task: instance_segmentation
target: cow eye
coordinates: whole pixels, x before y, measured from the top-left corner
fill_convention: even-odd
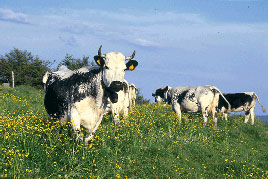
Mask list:
[[[105,68],[105,69],[109,69],[106,65]]]

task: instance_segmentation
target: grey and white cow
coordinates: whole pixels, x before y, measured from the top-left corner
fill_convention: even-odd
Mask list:
[[[224,96],[228,101],[231,105],[231,112],[239,112],[244,111],[245,113],[245,121],[243,122],[247,123],[249,119],[250,117],[251,119],[251,124],[254,125],[254,111],[256,104],[256,99],[261,106],[264,113],[265,112],[266,112],[265,108],[262,106],[255,92],[244,92],[242,93],[223,93]],[[224,101],[222,97],[219,98],[218,112],[219,112],[223,113],[223,117],[227,120],[227,113],[226,115],[227,109],[227,105],[225,101]]]
[[[98,54],[94,58],[98,66],[88,67],[84,67],[74,71],[67,72],[61,75],[49,74],[46,83],[46,92],[44,102],[47,113],[54,119],[64,122],[70,121],[73,129],[75,131],[80,131],[80,127],[82,126],[87,130],[88,134],[85,138],[86,143],[90,141],[101,122],[107,104],[108,98],[115,104],[118,100],[118,96],[116,92],[118,92],[123,89],[123,85],[125,73],[125,70],[129,70],[133,71],[138,64],[138,62],[130,59],[133,59],[135,55],[135,50],[130,57],[125,57],[121,52],[112,52],[105,54],[101,54],[101,47],[99,47]],[[79,132],[77,134],[77,138],[82,139],[82,137]],[[129,60],[127,63],[124,61]]]
[[[174,111],[178,115],[180,123],[181,121],[181,112],[201,112],[203,116],[204,122],[204,128],[207,124],[207,118],[209,113],[211,113],[213,118],[214,123],[214,127],[217,127],[216,109],[218,105],[220,94],[225,100],[229,107],[228,106],[229,111],[228,112],[230,111],[230,105],[228,101],[226,100],[222,94],[219,89],[214,86],[210,85],[206,85],[208,86],[185,87],[179,87],[173,88],[169,86],[164,87],[166,88],[161,88],[157,89],[155,94],[152,95],[155,96],[156,101],[165,102],[172,105],[172,107]]]

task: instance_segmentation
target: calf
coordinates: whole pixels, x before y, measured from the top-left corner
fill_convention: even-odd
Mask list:
[[[96,131],[102,120],[103,114],[107,105],[108,99],[113,103],[118,102],[118,97],[117,92],[123,89],[125,70],[129,70],[133,71],[138,64],[136,60],[131,60],[135,55],[135,50],[130,57],[125,57],[122,53],[116,52],[111,52],[107,54],[102,54],[100,46],[98,53],[94,58],[98,66],[88,67],[84,67],[75,71],[70,71],[60,75],[58,74],[49,74],[46,83],[46,92],[44,102],[47,113],[54,119],[64,122],[70,121],[73,129],[75,131],[80,131],[80,126],[84,127],[88,133],[85,139],[86,144],[92,138],[95,131]],[[77,133],[77,138],[82,139],[80,132]],[[129,60],[126,64],[125,60]]]
[[[209,113],[211,113],[213,117],[214,125],[214,127],[217,127],[216,109],[218,105],[219,97],[220,95],[223,96],[219,89],[214,86],[208,85],[207,86],[187,87],[180,87],[172,88],[168,86],[164,88],[159,88],[154,95],[155,96],[157,101],[161,101],[171,104],[173,109],[177,114],[179,118],[180,123],[181,121],[181,112],[201,112],[203,116],[204,122],[203,126],[205,127],[207,124],[207,118]],[[228,108],[230,112],[230,105],[228,101],[223,97],[228,105]],[[158,100],[157,99],[160,99],[162,100]]]
[[[254,109],[256,105],[256,98],[258,102],[261,105],[263,112],[266,112],[265,108],[262,106],[255,92],[245,92],[243,93],[223,93],[224,96],[228,101],[231,105],[231,112],[238,112],[245,111],[245,121],[243,122],[247,123],[249,119],[250,117],[251,119],[251,124],[254,125]],[[226,121],[227,119],[227,115],[226,113],[227,109],[227,105],[223,98],[223,97],[220,96],[219,100],[218,111],[219,112],[223,113],[223,118],[224,116]]]

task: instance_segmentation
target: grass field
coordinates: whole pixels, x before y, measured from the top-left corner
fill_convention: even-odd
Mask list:
[[[229,121],[218,120],[218,129],[213,129],[211,117],[207,127],[203,128],[202,116],[198,114],[183,114],[183,119],[189,120],[180,125],[172,108],[153,104],[136,106],[128,119],[120,121],[119,125],[115,127],[111,116],[105,116],[91,143],[87,145],[75,141],[70,125],[62,126],[58,123],[53,127],[58,129],[57,136],[52,133],[53,128],[49,122],[49,118],[43,106],[44,92],[27,86],[20,86],[14,89],[8,88],[0,88],[0,178],[7,178],[123,178],[232,178],[268,178],[268,137],[265,133],[268,129],[268,125],[257,121],[254,126],[243,123],[243,116],[232,116]]]

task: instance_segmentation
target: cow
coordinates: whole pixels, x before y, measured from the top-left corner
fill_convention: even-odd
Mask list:
[[[132,109],[135,105],[136,94],[136,90],[137,90],[134,84],[133,83],[129,84],[125,79],[124,83],[123,90],[117,92],[118,96],[118,102],[116,103],[109,102],[108,106],[107,106],[105,114],[112,114],[114,119],[115,124],[117,125],[120,117],[121,115],[124,119],[128,117],[128,115],[129,109],[132,113],[133,111],[133,109]]]
[[[264,113],[265,112],[266,112],[265,108],[262,106],[255,92],[244,92],[242,93],[223,93],[223,95],[228,101],[231,105],[231,112],[239,112],[244,111],[245,113],[245,119],[244,123],[247,123],[249,119],[250,117],[251,119],[251,124],[254,125],[254,109],[256,105],[256,98]],[[221,96],[219,99],[218,112],[223,113],[223,117],[227,120],[227,115],[226,113],[227,109],[227,105]]]
[[[44,86],[44,91],[46,91],[47,86],[54,82],[55,78],[54,80],[54,77],[63,78],[67,73],[67,75],[71,75],[73,71],[69,70],[66,66],[62,65],[61,65],[58,70],[59,71],[51,72],[47,71],[43,77],[42,81]],[[49,75],[51,79],[50,79],[48,83],[47,82]]]
[[[133,107],[135,107],[135,103],[136,99],[137,89],[135,85],[136,84],[131,83],[130,85],[129,83],[129,104],[130,102],[129,107],[130,111],[133,112]]]
[[[128,112],[130,104],[129,95],[129,85],[127,81],[125,80],[124,79],[123,86],[123,90],[121,90],[118,92],[116,92],[118,96],[118,100],[116,103],[112,103],[109,99],[108,101],[108,105],[106,109],[105,114],[110,113],[111,113],[114,119],[115,124],[117,125],[119,121],[120,116],[123,116],[124,119],[128,117]]]
[[[205,85],[207,86],[185,87],[179,87],[173,88],[169,86],[167,86],[164,88],[159,88],[154,95],[156,100],[160,98],[162,99],[158,101],[162,101],[172,105],[172,108],[174,112],[178,115],[179,121],[181,124],[181,112],[201,112],[203,116],[203,120],[204,120],[203,124],[204,128],[207,124],[207,118],[209,113],[211,113],[213,118],[215,129],[217,126],[216,109],[218,105],[220,94],[225,99],[227,104],[228,104],[228,112],[230,112],[230,105],[229,103],[224,97],[220,90],[214,86],[210,85]]]
[[[62,123],[71,122],[72,128],[77,134],[77,139],[82,139],[83,138],[79,131],[81,126],[85,128],[87,132],[84,142],[87,143],[91,140],[94,134],[101,122],[109,98],[112,103],[116,103],[118,100],[118,96],[116,92],[123,90],[123,84],[126,69],[132,71],[137,67],[138,63],[136,60],[132,60],[135,55],[135,49],[131,56],[127,57],[119,52],[112,52],[105,54],[101,53],[101,45],[97,53],[99,54],[93,57],[97,65],[98,66],[84,67],[74,71],[70,71],[60,75],[50,74],[46,82],[46,87],[47,87],[44,100],[45,109],[52,119],[61,121]]]
[[[161,87],[157,89],[156,88],[156,92],[151,94],[153,95],[151,96],[155,97],[155,102],[158,104],[164,104],[164,105],[169,102],[167,101],[166,100],[168,99],[165,99],[164,94],[166,92],[165,88],[167,87]]]

